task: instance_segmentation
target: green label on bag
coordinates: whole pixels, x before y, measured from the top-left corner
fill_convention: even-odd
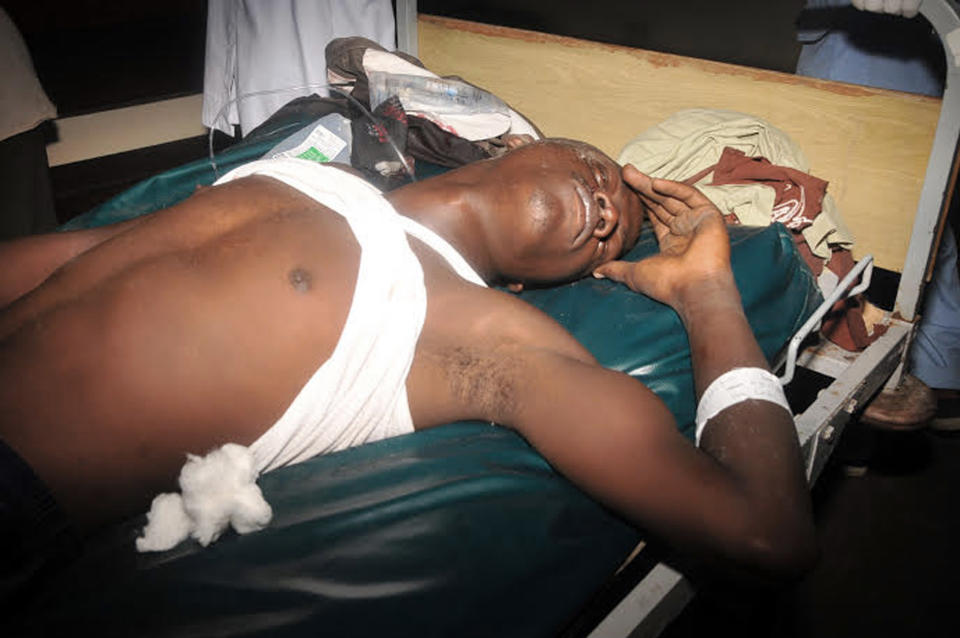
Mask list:
[[[312,146],[296,156],[300,158],[317,162],[328,162],[331,160],[327,156],[315,147]]]

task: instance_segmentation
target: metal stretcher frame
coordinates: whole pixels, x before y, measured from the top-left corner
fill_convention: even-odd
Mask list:
[[[946,58],[946,77],[939,118],[889,326],[885,334],[860,353],[848,353],[824,341],[809,347],[800,354],[795,363],[833,378],[832,382],[803,413],[795,416],[796,427],[807,463],[808,480],[812,483],[817,479],[848,421],[883,386],[894,388],[900,384],[906,356],[916,324],[924,286],[930,277],[938,239],[943,227],[949,198],[957,178],[957,151],[960,134],[960,20],[957,3],[950,0],[923,0],[918,11],[933,27],[941,40]],[[666,564],[658,563],[589,634],[590,638],[610,638],[657,635],[675,618],[694,595],[694,588],[681,574]],[[396,0],[398,44],[402,50],[417,56],[417,13],[415,0]]]

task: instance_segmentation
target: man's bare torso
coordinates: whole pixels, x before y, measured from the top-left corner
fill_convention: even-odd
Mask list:
[[[44,284],[0,313],[0,405],[4,405],[0,436],[29,462],[71,514],[84,512],[87,523],[145,509],[154,493],[171,488],[186,453],[202,453],[224,442],[252,443],[281,416],[306,381],[334,350],[352,300],[360,251],[345,220],[294,190],[268,178],[255,177],[203,191],[175,208],[149,217],[69,262]],[[440,257],[414,239],[410,241],[424,268],[428,296],[427,315],[407,385],[412,417],[418,429],[465,418],[499,420],[516,400],[510,383],[521,372],[524,349],[545,347],[587,362],[592,357],[553,321],[511,296],[469,284],[454,274]]]

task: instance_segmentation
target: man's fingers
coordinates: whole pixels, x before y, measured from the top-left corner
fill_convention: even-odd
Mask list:
[[[903,6],[901,12],[904,17],[908,18],[912,18],[916,16],[919,11],[919,7],[921,3],[921,0],[903,0]]]
[[[632,164],[625,164],[621,171],[621,175],[625,182],[635,190],[641,190],[644,184],[649,184],[651,180],[650,177],[643,173]]]
[[[672,215],[680,215],[689,209],[711,204],[709,200],[695,187],[679,182],[658,178],[652,178],[642,173],[633,166],[628,164],[624,168],[622,172],[624,180],[642,196],[661,205]]]
[[[715,207],[705,195],[695,187],[679,182],[657,178],[651,178],[630,165],[626,165],[622,172],[624,180],[634,188],[650,212],[649,216],[659,239],[665,234],[672,231],[678,234],[689,234],[706,212],[716,211]],[[662,228],[657,228],[658,221]]]
[[[668,225],[671,223],[674,216],[674,213],[667,209],[659,202],[646,196],[641,193],[640,195],[650,213],[649,217],[652,223],[655,220],[663,224]]]
[[[858,9],[871,12],[897,15],[901,15],[907,18],[912,18],[917,14],[920,3],[920,0],[852,0],[852,4]]]
[[[650,221],[653,229],[659,244],[664,236],[670,233],[670,228],[668,224],[662,221],[656,214],[647,216]]]
[[[595,269],[594,276],[598,278],[605,278],[625,285],[635,292],[647,295],[659,300],[658,294],[663,292],[659,290],[663,277],[656,274],[662,271],[661,256],[655,255],[636,262],[620,261],[611,261]]]
[[[625,283],[632,263],[618,260],[614,260],[606,263],[596,268],[593,272],[594,277],[599,278],[605,278],[620,283]]]
[[[697,208],[702,206],[711,204],[708,198],[700,191],[696,188],[687,184],[663,179],[653,179],[651,186],[660,195],[674,200],[678,200],[690,208]]]
[[[896,13],[907,18],[913,18],[918,12],[920,0],[888,0],[885,10],[889,13]],[[890,8],[886,7],[891,4]]]
[[[696,207],[692,207],[685,203],[675,199],[671,199],[664,205],[647,198],[643,198],[651,214],[647,216],[653,224],[658,238],[669,232],[677,234],[689,234],[705,215],[716,213],[716,209],[709,201]]]
[[[655,190],[653,186],[654,179],[647,175],[641,172],[632,165],[628,164],[622,169],[622,176],[625,182],[635,190],[642,196],[662,204],[666,198]]]
[[[665,223],[669,224],[671,217],[685,213],[690,208],[682,201],[657,191],[653,186],[654,180],[636,170],[639,178],[632,181],[634,189],[647,206],[653,212]]]

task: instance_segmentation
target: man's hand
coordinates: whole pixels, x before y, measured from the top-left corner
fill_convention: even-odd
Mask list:
[[[912,18],[917,14],[921,0],[852,0],[852,4],[858,9],[878,13],[884,13],[897,15],[901,15],[907,18]]]
[[[692,186],[668,180],[650,178],[631,165],[627,165],[622,172],[624,180],[636,190],[646,205],[660,248],[660,253],[637,262],[613,261],[598,267],[594,272],[594,276],[612,279],[625,284],[633,290],[645,294],[680,311],[688,296],[702,294],[704,288],[727,288],[734,285],[730,268],[730,245],[724,221],[720,213],[705,195]]]

